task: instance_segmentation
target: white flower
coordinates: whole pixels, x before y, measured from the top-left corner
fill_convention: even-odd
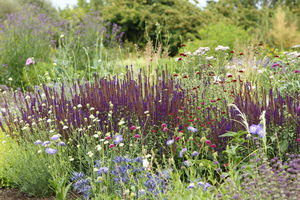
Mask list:
[[[90,157],[92,157],[93,156],[93,152],[90,151],[86,154]]]
[[[74,161],[74,158],[69,158],[69,161]]]
[[[78,104],[77,107],[80,108],[83,106],[80,104]]]
[[[213,56],[209,56],[211,57],[206,57],[206,60],[210,60],[214,58]]]
[[[101,143],[102,142],[106,139],[100,139]]]
[[[50,123],[51,121],[51,119],[49,119],[48,118],[47,123]]]
[[[42,151],[43,150],[39,150],[38,153],[41,153]]]
[[[98,168],[94,168],[95,173],[96,172],[100,170]]]
[[[258,74],[259,72],[260,74],[264,72],[262,70],[258,70]]]
[[[66,129],[68,129],[68,126],[63,126],[63,130]]]
[[[122,147],[124,146],[124,143],[120,143],[119,146]]]
[[[145,111],[144,114],[148,114],[149,112],[150,111]]]
[[[94,119],[95,117],[95,116],[91,114],[89,117],[90,119]]]
[[[26,99],[30,99],[30,96],[27,95],[25,98]]]
[[[220,76],[213,76],[214,80],[214,82],[218,82],[222,80],[218,77]]]
[[[65,36],[62,34],[61,33],[60,38],[63,38]]]
[[[148,154],[144,157],[147,158],[152,157],[150,156],[152,155]]]
[[[11,77],[7,80],[12,81],[13,79]]]
[[[99,152],[102,148],[100,145],[97,145],[96,148]]]
[[[100,136],[98,134],[94,134],[93,136],[94,138],[98,138]]]
[[[92,107],[91,106],[90,111],[95,110],[95,109],[96,108]]]
[[[110,141],[105,141],[104,144],[108,144],[109,142]]]
[[[143,159],[143,167],[147,169],[149,168],[150,164],[147,159]]]
[[[272,75],[268,78],[273,79],[275,77]]]
[[[128,194],[130,193],[130,190],[124,190],[126,191],[123,193]]]
[[[3,144],[7,141],[3,140],[5,141],[2,141],[2,145]]]

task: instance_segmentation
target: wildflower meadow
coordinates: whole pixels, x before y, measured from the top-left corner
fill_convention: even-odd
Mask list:
[[[122,0],[123,4],[116,3],[122,10],[129,1],[135,9],[115,14],[114,4],[103,4],[103,10],[94,10],[95,2],[78,1],[77,7],[60,10],[58,14],[49,15],[36,5],[26,4],[22,9],[5,15],[0,21],[0,185],[0,191],[8,191],[13,188],[27,196],[44,199],[48,198],[60,200],[73,199],[97,200],[116,199],[147,199],[192,200],[262,199],[295,200],[300,198],[300,51],[285,43],[277,43],[278,47],[270,47],[270,40],[260,35],[251,35],[249,30],[231,24],[228,31],[225,24],[229,21],[218,22],[208,28],[202,25],[198,33],[192,28],[199,22],[195,19],[187,30],[192,34],[203,34],[208,30],[206,37],[196,38],[175,31],[165,22],[159,21],[154,25],[144,24],[149,33],[143,35],[140,26],[133,17],[126,23],[117,17],[128,17],[128,11],[139,16],[145,5],[150,10],[157,7],[145,0],[143,4],[133,1]],[[219,43],[215,34],[218,27],[223,27],[224,32],[236,31],[221,38],[225,44]],[[210,5],[199,16],[206,16],[206,11],[215,12],[224,1]],[[159,2],[161,8],[177,8],[183,1],[174,0],[174,5]],[[184,5],[192,9],[192,4],[184,1]],[[161,19],[157,15],[144,20]],[[278,14],[285,15],[279,7]],[[139,33],[144,39],[137,40]]]

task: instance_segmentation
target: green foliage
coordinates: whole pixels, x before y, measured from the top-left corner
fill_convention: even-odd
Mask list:
[[[245,41],[249,40],[251,36],[242,28],[238,26],[234,25],[226,24],[222,22],[220,22],[216,24],[209,24],[205,26],[199,30],[199,33],[201,40],[196,40],[189,43],[188,48],[187,50],[193,52],[200,47],[210,47],[210,49],[215,49],[218,45],[227,46],[232,50],[237,39],[240,41]]]
[[[170,50],[173,55],[177,52],[181,40],[194,39],[197,34],[198,26],[201,24],[200,9],[188,1],[179,0],[165,1],[147,1],[125,0],[113,0],[100,7],[94,1],[90,3],[95,6],[94,9],[101,9],[101,15],[110,22],[120,25],[125,33],[125,37],[130,42],[132,41],[140,46],[144,47],[146,43],[146,38],[149,37],[155,41],[159,35],[159,41],[163,42],[163,46],[170,44]]]
[[[51,34],[48,34],[54,32],[55,26],[53,26],[51,20],[42,16],[38,14],[38,8],[30,6],[20,12],[9,16],[7,18],[3,23],[4,27],[0,31],[0,44],[1,54],[0,56],[1,64],[7,66],[7,67],[0,71],[4,75],[0,82],[2,84],[8,84],[8,79],[11,77],[13,80],[12,85],[20,87],[22,86],[23,74],[23,68],[26,62],[29,57],[34,57],[36,63],[41,62],[48,62],[51,60],[51,56],[50,52],[51,48],[51,44],[53,39]]]
[[[3,153],[6,161],[3,165],[3,172],[8,179],[13,181],[16,186],[23,192],[31,196],[46,196],[51,194],[50,185],[49,181],[51,178],[48,165],[45,164],[50,162],[46,161],[47,157],[44,157],[42,153],[38,153],[39,148],[34,144],[28,144],[25,143],[17,145],[13,145],[11,151]]]

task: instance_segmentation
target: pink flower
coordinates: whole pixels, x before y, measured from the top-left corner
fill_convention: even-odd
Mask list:
[[[26,62],[26,64],[27,66],[31,64],[35,64],[35,62],[32,58],[28,58]]]
[[[112,144],[108,147],[111,148],[116,147],[114,146],[116,145]]]
[[[216,148],[216,146],[217,145],[213,144],[212,143],[211,148]]]
[[[169,129],[165,127],[163,130],[165,132],[167,132]]]
[[[294,73],[299,73],[299,70],[295,70]]]
[[[141,136],[137,134],[133,137],[138,138],[142,137]]]
[[[167,127],[167,126],[164,122],[161,126],[162,128]]]
[[[181,139],[181,137],[175,137],[176,142],[177,141]]]
[[[207,144],[211,144],[211,142],[212,141],[208,140],[204,142]]]
[[[183,133],[183,130],[178,131],[181,133]]]
[[[298,138],[297,141],[297,143],[300,142],[300,138]]]
[[[201,143],[200,145],[199,143],[198,147],[202,147]]]
[[[108,140],[112,138],[109,136],[105,139]]]
[[[137,127],[133,126],[132,125],[131,130],[136,130],[136,128]]]

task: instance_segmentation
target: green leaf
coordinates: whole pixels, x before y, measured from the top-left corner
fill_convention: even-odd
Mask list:
[[[289,141],[285,140],[281,142],[280,145],[280,150],[282,153],[286,151],[288,147],[288,142]]]

